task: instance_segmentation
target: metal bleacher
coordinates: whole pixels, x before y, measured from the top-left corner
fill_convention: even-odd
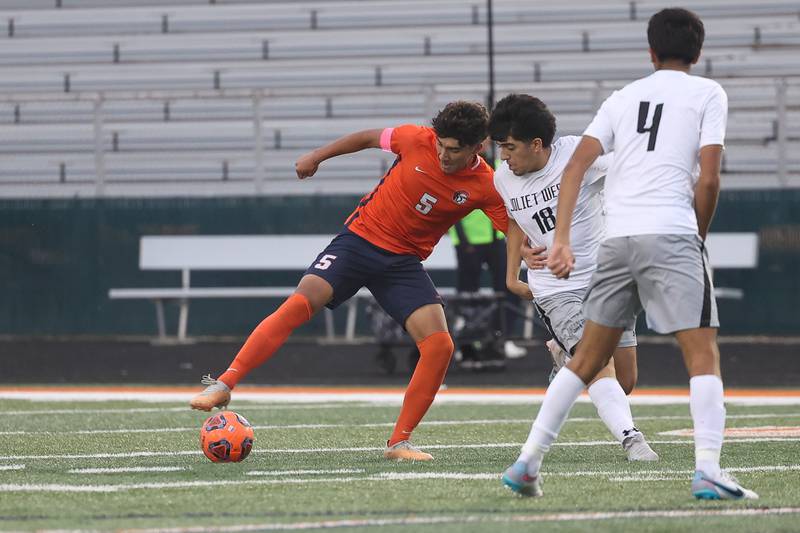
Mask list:
[[[368,191],[391,162],[391,154],[370,151],[326,162],[316,179],[298,184],[292,167],[298,155],[350,131],[409,122],[425,122],[447,102],[456,99],[487,100],[485,2],[406,0],[317,0],[313,2],[208,0],[0,0],[0,41],[0,197],[198,194],[202,195],[279,194]],[[800,124],[800,9],[796,1],[692,0],[683,3],[705,18],[707,43],[695,73],[714,77],[726,88],[730,101],[729,140],[723,168],[726,186],[800,186]],[[650,71],[645,35],[646,19],[661,6],[658,1],[573,1],[549,6],[522,0],[494,0],[497,96],[514,91],[537,94],[557,113],[560,134],[580,134],[605,96],[625,83]]]

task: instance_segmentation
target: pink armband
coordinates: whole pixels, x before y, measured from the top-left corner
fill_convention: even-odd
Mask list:
[[[380,138],[380,146],[383,151],[391,152],[391,139],[394,128],[387,128],[382,131]]]

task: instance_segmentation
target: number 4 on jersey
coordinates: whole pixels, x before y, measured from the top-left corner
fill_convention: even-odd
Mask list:
[[[650,133],[648,143],[647,151],[654,151],[664,103],[656,104],[650,128],[645,127],[649,112],[650,102],[644,102],[644,101],[640,103],[639,108],[637,130],[638,133]]]

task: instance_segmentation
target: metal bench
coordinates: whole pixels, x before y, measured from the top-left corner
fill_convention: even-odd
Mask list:
[[[258,236],[225,235],[221,236],[143,236],[140,240],[140,269],[161,271],[176,270],[181,272],[181,286],[157,288],[111,288],[108,297],[115,300],[146,299],[155,303],[159,340],[167,341],[164,307],[164,301],[177,301],[179,305],[178,329],[175,339],[179,342],[186,342],[190,300],[216,298],[279,298],[291,295],[296,287],[199,287],[191,285],[191,271],[304,270],[332,239],[334,235],[266,235]],[[721,233],[709,235],[707,242],[711,263],[716,268],[756,268],[758,259],[758,236],[754,233]],[[454,249],[446,235],[423,265],[430,270],[452,270],[457,267]],[[351,342],[355,336],[358,299],[371,296],[368,290],[363,289],[348,302],[344,339]],[[719,298],[742,299],[742,289],[718,287],[715,292]],[[533,307],[527,305],[523,337],[530,338],[532,333]],[[335,336],[332,311],[326,309],[325,315],[327,339],[334,340]],[[439,293],[446,297],[456,295],[454,287],[438,287]]]
[[[286,235],[252,236],[230,235],[226,236],[143,236],[140,240],[140,256],[139,265],[141,270],[177,270],[181,272],[181,286],[160,288],[111,288],[108,297],[115,300],[146,299],[155,303],[159,340],[167,341],[164,306],[164,301],[177,301],[179,306],[178,328],[175,341],[186,342],[190,300],[214,298],[266,298],[287,297],[295,291],[295,287],[198,287],[191,284],[191,271],[272,270],[304,270],[332,239],[334,235]],[[455,255],[453,246],[446,242],[441,244],[424,264],[429,269],[455,269]],[[368,290],[362,289],[348,304],[344,339],[352,341],[355,336],[358,299],[371,296]],[[326,308],[326,336],[330,341],[335,338],[332,312]],[[444,286],[438,290],[444,296],[455,295],[455,288]]]

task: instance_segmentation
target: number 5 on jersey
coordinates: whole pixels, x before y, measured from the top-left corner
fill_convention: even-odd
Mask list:
[[[322,270],[326,270],[330,267],[332,263],[338,256],[327,254],[322,256],[318,262],[314,266],[314,268]]]
[[[424,193],[420,199],[419,203],[415,207],[417,211],[424,215],[428,214],[434,206],[438,201],[438,199],[428,193]]]

